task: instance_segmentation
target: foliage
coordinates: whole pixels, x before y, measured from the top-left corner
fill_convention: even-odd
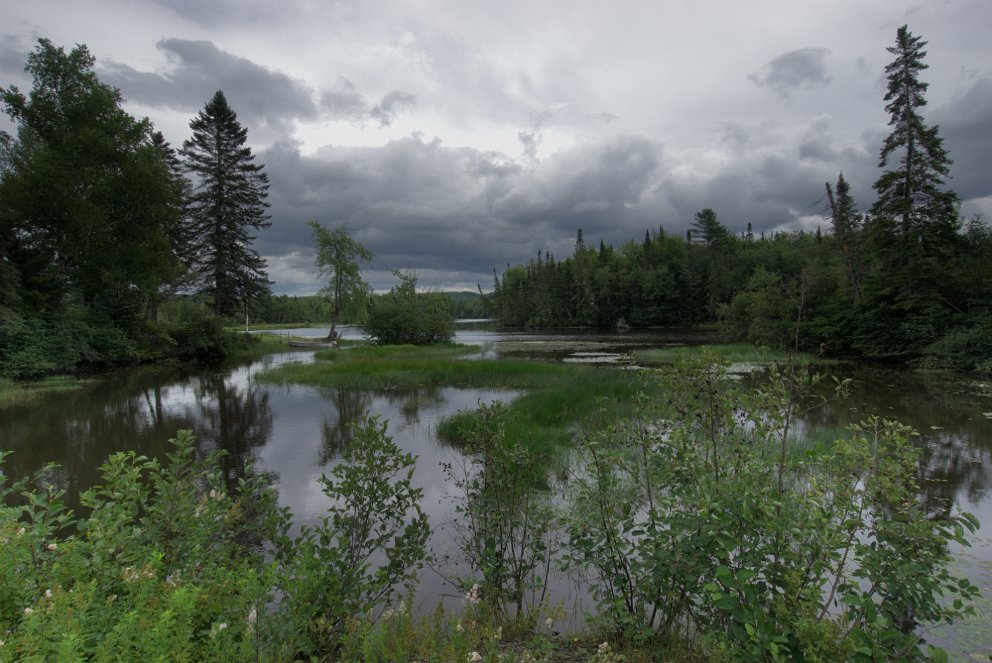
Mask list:
[[[208,295],[217,316],[235,316],[268,291],[265,262],[251,246],[255,237],[250,233],[270,227],[267,214],[268,176],[247,145],[247,129],[241,125],[222,92],[218,91],[190,123],[194,135],[184,142],[181,153],[187,171],[195,175],[194,189],[188,201],[189,227],[188,263],[202,283],[202,291]]]
[[[364,300],[368,296],[369,286],[361,279],[359,261],[371,261],[373,253],[354,240],[350,234],[350,229],[345,225],[329,230],[312,220],[310,225],[317,250],[315,260],[320,276],[329,278],[329,282],[322,292],[331,301],[332,309],[331,326],[327,339],[336,340],[336,328],[344,307],[354,299]]]
[[[189,319],[181,323],[163,326],[175,344],[173,354],[181,358],[202,360],[223,358],[231,352],[233,342],[232,334],[226,330],[219,319],[213,315],[203,310],[199,310]]]
[[[80,519],[64,507],[62,492],[45,479],[46,474],[0,487],[6,502],[0,513],[0,537],[5,542],[0,557],[0,630],[3,634],[0,660],[246,660],[265,646],[259,635],[272,576],[253,542],[272,533],[279,523],[274,494],[255,478],[243,479],[230,494],[215,461],[197,461],[194,440],[188,430],[178,433],[167,466],[131,452],[114,454],[101,469],[102,483],[80,496],[90,516]],[[15,493],[21,506],[7,506]]]
[[[321,477],[322,490],[331,501],[328,514],[315,526],[303,526],[296,540],[282,540],[277,556],[281,564],[280,587],[284,595],[281,605],[286,620],[296,629],[297,647],[323,655],[335,651],[339,645],[349,619],[377,611],[390,602],[401,586],[409,591],[426,556],[425,545],[430,531],[426,515],[419,506],[422,490],[411,485],[414,463],[413,455],[401,453],[386,432],[386,424],[369,417],[356,429],[354,438],[343,454],[343,463],[333,468],[330,476]]]
[[[480,405],[473,429],[466,436],[466,449],[471,459],[459,468],[447,464],[446,470],[460,496],[456,501],[455,517],[450,524],[455,540],[472,572],[481,574],[481,581],[469,594],[472,601],[484,603],[493,619],[498,623],[510,617],[518,621],[533,618],[543,601],[551,565],[551,528],[553,513],[546,496],[535,491],[535,469],[534,446],[525,440],[508,438],[506,432],[504,407],[498,402],[492,405]],[[462,580],[466,587],[472,581]]]
[[[377,345],[394,344],[426,345],[450,343],[454,336],[453,318],[446,297],[437,293],[418,293],[416,289],[417,278],[412,275],[394,272],[401,282],[387,293],[375,296],[371,301],[368,316],[364,326],[368,338]]]
[[[938,519],[924,512],[918,498],[916,449],[908,442],[911,431],[895,423],[872,419],[853,429],[851,437],[805,458],[785,453],[801,392],[810,379],[788,371],[753,400],[726,380],[719,365],[706,359],[681,367],[673,385],[670,418],[655,424],[650,416],[585,440],[586,464],[575,480],[577,492],[568,526],[570,563],[593,572],[601,617],[633,639],[653,634],[723,633],[724,645],[746,660],[911,660],[923,657],[917,625],[954,619],[967,611],[962,601],[975,594],[976,588],[948,573],[948,543],[967,545],[964,534],[978,526],[972,515],[959,513]]]
[[[177,192],[170,186],[168,168],[152,143],[150,122],[135,119],[121,109],[123,101],[120,91],[99,81],[93,70],[94,59],[84,45],[67,52],[42,38],[27,59],[26,70],[33,78],[33,88],[26,96],[13,86],[1,91],[4,110],[17,125],[17,138],[6,137],[2,142],[4,168],[0,172],[0,197],[4,202],[0,216],[0,257],[10,271],[4,278],[16,281],[17,307],[27,316],[61,313],[69,300],[76,300],[106,316],[125,330],[144,317],[148,300],[176,264],[170,241],[179,218]]]

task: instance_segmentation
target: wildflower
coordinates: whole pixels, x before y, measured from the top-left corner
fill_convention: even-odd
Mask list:
[[[29,615],[32,614],[33,610],[33,609],[29,607],[25,607],[24,609],[24,613],[25,615]]]
[[[480,600],[479,595],[479,586],[476,582],[465,596],[464,600],[466,604],[471,605],[475,605],[479,604]]]
[[[456,631],[460,633],[464,631],[464,629],[460,621],[456,625]]]
[[[494,641],[498,641],[501,639],[502,635],[502,626],[499,626],[496,630],[493,635],[493,639]]]
[[[51,589],[46,589],[45,593],[45,597],[48,598],[52,598],[52,593]]]
[[[554,622],[553,618],[549,617],[545,619],[545,626],[549,629],[553,626]]]
[[[47,545],[47,549],[50,551],[54,551],[58,548],[56,543],[51,543]]]
[[[223,623],[218,624],[218,632],[227,628],[227,624],[222,622]]]
[[[23,527],[21,527],[17,532],[17,536],[20,537],[24,535],[26,531],[27,530]]]
[[[257,620],[257,612],[255,607],[253,607],[248,614],[247,621],[248,625],[254,625]]]
[[[598,646],[597,651],[600,655],[607,655],[610,651],[610,646],[608,642],[604,641]]]
[[[394,612],[392,608],[388,608],[384,613],[383,616],[385,620],[390,620],[394,616]]]
[[[474,651],[469,654],[468,662],[473,663],[482,661],[483,659],[481,655],[478,651]]]
[[[408,608],[406,602],[401,602],[398,608],[398,613],[401,617],[402,616],[406,615]]]

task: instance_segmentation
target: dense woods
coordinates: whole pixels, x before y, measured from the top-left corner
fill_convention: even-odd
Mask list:
[[[264,262],[251,247],[254,231],[267,227],[267,178],[246,145],[246,132],[219,91],[191,123],[193,136],[178,154],[146,118],[137,120],[122,109],[121,91],[100,82],[93,69],[95,60],[84,45],[67,51],[42,38],[24,67],[34,81],[27,95],[12,85],[1,92],[4,110],[17,126],[16,136],[3,133],[0,143],[0,377],[27,377],[191,353],[185,341],[219,336],[220,322],[206,313],[208,307],[218,316],[244,315],[247,308],[269,293]],[[156,325],[160,307],[179,293],[199,298],[201,310],[178,326]]]
[[[719,323],[730,337],[760,343],[882,360],[919,361],[927,365],[992,372],[992,234],[980,218],[961,220],[957,196],[945,184],[951,162],[935,126],[928,126],[920,114],[927,85],[917,77],[923,68],[924,42],[903,27],[897,32],[885,99],[891,130],[881,149],[876,203],[865,213],[851,197],[850,186],[841,173],[835,185],[826,184],[824,224],[813,232],[780,232],[755,236],[750,222],[743,233],[732,233],[711,208],[698,212],[685,236],[667,234],[663,227],[647,230],[643,240],[618,246],[587,247],[580,228],[572,255],[561,260],[542,250],[528,264],[510,268],[494,282],[498,318],[502,323],[535,327],[574,326],[651,326]],[[733,219],[732,226],[743,226],[743,220]]]

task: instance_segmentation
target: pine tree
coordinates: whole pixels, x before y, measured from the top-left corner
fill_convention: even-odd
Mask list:
[[[892,130],[881,147],[879,167],[885,169],[873,186],[879,195],[862,227],[861,255],[867,268],[858,305],[855,347],[866,356],[906,359],[918,356],[926,346],[940,338],[958,310],[960,291],[950,268],[960,244],[956,194],[943,187],[951,162],[935,127],[928,127],[921,114],[928,85],[918,78],[927,65],[923,62],[926,43],[903,26],[897,30],[896,45],[887,49],[895,58],[885,69],[888,80],[885,110],[889,113]]]
[[[886,215],[900,220],[900,232],[907,237],[916,233],[929,222],[944,222],[955,217],[957,198],[954,192],[943,190],[944,177],[948,175],[951,162],[939,136],[937,126],[928,127],[920,113],[926,102],[924,95],[929,85],[919,79],[920,73],[929,67],[923,61],[926,42],[912,35],[904,24],[897,32],[896,46],[886,49],[896,57],[885,69],[888,80],[885,109],[890,115],[889,124],[893,129],[884,142],[880,153],[879,168],[887,168],[891,159],[898,159],[897,167],[883,172],[874,185],[879,197],[872,209],[873,216]]]
[[[194,136],[185,142],[181,151],[187,171],[195,176],[195,186],[189,202],[191,268],[200,277],[202,290],[211,298],[215,314],[231,317],[269,290],[265,262],[251,246],[255,238],[251,232],[270,227],[266,200],[269,184],[262,165],[254,163],[254,155],[246,145],[247,129],[242,127],[222,92],[218,91],[190,124]]]

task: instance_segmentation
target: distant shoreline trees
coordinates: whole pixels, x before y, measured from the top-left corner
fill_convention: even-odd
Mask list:
[[[591,250],[580,237],[573,255],[557,262],[549,253],[528,264],[510,267],[496,280],[495,301],[498,319],[504,324],[529,327],[584,326],[611,328],[621,319],[635,327],[670,326],[718,323],[728,337],[781,347],[795,347],[841,355],[992,372],[992,233],[980,219],[973,219],[962,234],[957,196],[944,185],[951,161],[934,126],[928,126],[921,114],[927,84],[920,80],[926,43],[903,27],[898,29],[887,74],[886,108],[892,129],[881,147],[879,165],[883,170],[874,186],[880,197],[867,214],[860,213],[842,174],[834,187],[827,183],[830,234],[795,232],[756,237],[750,227],[741,237],[730,233],[709,207],[697,213],[685,238],[648,230],[643,241]]]

